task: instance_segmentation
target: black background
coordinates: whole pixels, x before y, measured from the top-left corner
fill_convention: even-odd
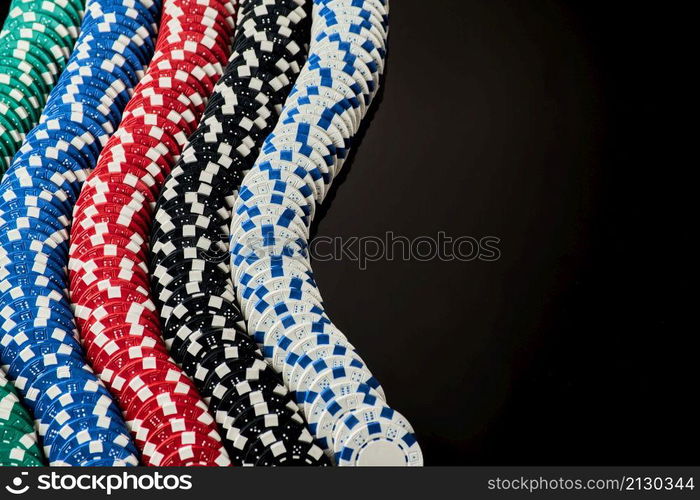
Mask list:
[[[314,266],[331,317],[357,347],[386,390],[388,402],[412,421],[429,465],[585,465],[698,464],[697,359],[696,293],[690,276],[697,273],[691,240],[691,172],[697,168],[696,155],[683,150],[693,143],[687,71],[695,64],[681,53],[691,32],[682,26],[689,13],[632,2],[528,0],[392,0],[390,54],[383,95],[359,148],[328,200],[316,229],[319,236],[382,236],[388,231],[409,237],[447,235],[501,238],[498,262],[380,261],[361,271],[355,262],[319,262]]]

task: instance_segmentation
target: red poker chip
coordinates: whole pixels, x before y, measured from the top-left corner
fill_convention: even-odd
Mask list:
[[[187,432],[194,433],[200,436],[206,436],[220,443],[221,438],[218,432],[212,430],[208,427],[197,421],[177,417],[171,419],[164,425],[151,432],[148,437],[148,446],[144,450],[144,454],[149,454],[151,448],[158,449],[161,444],[178,433],[183,432]]]
[[[142,360],[149,358],[169,359],[169,354],[161,350],[150,348],[133,347],[110,354],[103,350],[99,353],[94,361],[94,365],[99,371],[103,372],[109,370],[117,374],[121,373],[121,369],[138,358]],[[116,379],[111,377],[110,383]]]
[[[155,333],[160,333],[159,319],[156,314],[144,305],[132,303],[126,303],[120,300],[114,300],[106,303],[95,309],[90,317],[84,322],[78,322],[81,332],[89,332],[82,335],[96,334],[115,326],[131,324],[142,325],[148,327]]]
[[[118,139],[120,144],[108,151],[103,153],[101,157],[106,163],[111,158],[118,159],[123,158],[125,154],[133,154],[158,162],[160,158],[164,158],[168,161],[161,164],[166,166],[175,161],[169,148],[159,140],[146,134],[142,134],[135,131],[131,131],[128,135],[120,137],[113,136],[113,138]]]
[[[74,303],[77,306],[91,308],[98,307],[107,301],[118,298],[126,302],[146,303],[150,298],[148,286],[144,287],[137,284],[118,278],[99,281],[93,283],[86,288],[80,300]]]
[[[133,359],[119,368],[119,370],[109,374],[109,382],[113,391],[117,393],[120,399],[122,394],[132,381],[147,371],[154,370],[160,370],[164,374],[173,369],[179,369],[169,357],[151,356],[153,357],[144,357]]]
[[[159,95],[168,96],[188,105],[188,106],[198,117],[202,114],[205,107],[204,98],[191,87],[185,83],[176,81],[177,85],[174,85],[175,88],[161,86],[157,80],[139,83],[139,91],[145,95],[155,94]],[[180,85],[189,92],[186,93],[181,90]]]
[[[223,29],[202,24],[182,23],[174,20],[167,24],[163,24],[159,36],[160,39],[161,33],[164,40],[168,40],[171,35],[179,35],[182,33],[189,33],[187,40],[212,49],[216,47],[227,53],[231,38]]]
[[[160,466],[165,467],[213,467],[232,466],[231,462],[222,445],[217,449],[213,449],[208,447],[192,445],[180,449],[165,458],[160,462]]]
[[[180,64],[185,62],[190,64],[194,64],[205,72],[212,84],[216,83],[222,74],[217,70],[216,65],[208,61],[197,53],[177,48],[173,46],[171,51],[169,47],[164,47],[164,52],[160,53],[158,57],[152,60],[151,65],[159,69],[181,69]]]
[[[179,0],[177,6],[170,6],[173,4],[169,4],[163,8],[167,16],[173,16],[182,15],[183,12],[195,12],[204,14],[208,12],[208,9],[215,9],[231,28],[233,30],[235,26],[236,18],[236,9],[238,2],[225,2],[206,0]]]
[[[227,50],[225,50],[217,44],[216,40],[204,34],[194,31],[184,32],[172,34],[166,37],[159,37],[159,43],[156,47],[156,54],[165,53],[164,46],[173,45],[177,48],[183,48],[186,50],[193,51],[195,46],[197,47],[196,51],[203,57],[212,64],[217,65],[225,65],[228,61]]]
[[[175,397],[171,395],[168,402],[165,398],[153,398],[139,408],[135,415],[126,415],[130,420],[132,430],[136,435],[135,440],[142,443],[147,442],[151,433],[168,422],[174,417],[183,418],[196,421],[213,431],[217,431],[217,425],[204,403],[201,399],[183,395]]]
[[[166,31],[166,35],[175,32],[182,28],[199,27],[204,27],[216,33],[218,37],[230,43],[233,33],[229,26],[225,23],[220,22],[222,21],[221,16],[206,16],[194,9],[193,11],[188,11],[185,15],[181,15],[172,17],[165,12],[160,24],[159,35]]]
[[[144,289],[148,289],[148,278],[144,274],[136,273],[130,270],[118,267],[106,267],[98,266],[95,270],[90,273],[90,281],[87,280],[85,274],[77,273],[71,277],[70,289],[71,295],[71,299],[73,303],[81,303],[88,292],[92,283],[99,281],[121,279],[127,279],[139,287]]]
[[[142,155],[129,151],[116,154],[108,153],[103,156],[105,163],[111,172],[115,172],[119,171],[124,175],[130,174],[135,176],[138,175],[144,188],[143,190],[139,189],[139,192],[151,203],[150,199],[155,197],[160,185],[165,178],[164,172],[168,170],[168,157],[164,156],[156,157],[156,153],[152,154],[152,158],[148,158]]]
[[[203,83],[194,76],[182,70],[164,69],[149,74],[143,80],[145,86],[152,82],[157,83],[159,88],[176,90],[185,94],[192,100],[193,95],[199,95],[203,101],[208,97],[209,93]]]
[[[169,148],[174,154],[179,155],[182,149],[187,143],[187,135],[182,125],[171,121],[166,117],[155,114],[141,116],[133,115],[121,122],[120,127],[124,126],[125,130],[136,130],[141,127],[145,127],[149,132],[147,135],[151,136],[150,126],[161,130],[176,142],[178,148],[175,150]]]
[[[153,397],[162,394],[168,394],[177,396],[184,395],[194,398],[198,398],[199,394],[191,382],[179,381],[180,382],[162,381],[152,382],[138,390],[135,395],[128,400],[124,398],[124,391],[122,394],[123,407],[128,415],[135,414],[138,408]]]
[[[79,217],[84,213],[92,206],[107,203],[114,205],[131,207],[135,210],[140,210],[149,203],[143,194],[136,192],[129,196],[114,192],[100,193],[89,193],[81,194],[76,203],[74,210],[74,214]]]
[[[69,257],[79,257],[81,254],[78,250],[85,248],[84,243],[89,242],[90,245],[95,246],[110,244],[116,245],[129,250],[145,258],[146,254],[142,247],[148,243],[143,236],[130,230],[123,225],[110,223],[102,223],[87,227],[83,227],[79,231],[75,231],[72,236]]]
[[[139,351],[144,352],[146,357],[154,351],[158,351],[164,356],[169,356],[161,344],[159,344],[155,338],[149,337],[138,337],[128,338],[124,338],[111,340],[101,347],[94,349],[89,349],[89,357],[93,365],[99,367],[107,367],[104,360],[108,360],[112,356],[116,357],[126,353]]]
[[[166,96],[154,94],[147,96],[137,96],[137,105],[132,108],[129,112],[123,116],[123,120],[127,120],[133,116],[151,116],[158,115],[163,117],[179,127],[179,129],[189,135],[197,128],[197,116],[187,107],[178,101],[175,101]]]
[[[198,393],[193,383],[178,366],[171,362],[169,366],[160,362],[157,368],[152,369],[142,372],[130,380],[122,387],[121,398],[126,410],[131,410],[128,414],[137,414],[139,407],[132,405],[135,399],[146,400],[139,392],[145,388],[150,388],[151,391],[160,394],[164,393],[166,388],[167,384],[173,384],[168,393],[172,395],[179,394],[183,394],[198,397]],[[182,386],[186,386],[191,389],[182,393]]]
[[[94,359],[105,349],[109,352],[114,352],[134,347],[150,348],[158,350],[159,349],[165,352],[165,348],[161,340],[154,336],[145,335],[137,336],[123,336],[111,338],[108,333],[101,333],[91,339],[90,345],[87,349],[87,355],[91,360]]]
[[[197,108],[202,104],[201,99],[190,100],[190,98],[183,94],[171,89],[158,87],[155,81],[150,83],[139,88],[138,96],[149,97],[168,98],[175,102],[173,109],[177,109],[179,113],[183,114],[182,107],[183,106],[197,117]],[[129,113],[128,109],[125,113]]]
[[[182,42],[175,42],[163,46],[156,51],[152,60],[156,65],[168,63],[177,69],[177,63],[184,61],[194,62],[208,74],[213,83],[217,82],[223,72],[223,65],[216,59],[216,55],[204,47],[194,43],[183,44]],[[200,55],[201,52],[209,52],[207,57]]]
[[[139,323],[135,322],[125,314],[119,313],[114,313],[93,322],[81,330],[81,337],[85,346],[89,347],[92,341],[101,334],[110,335],[114,338],[117,333],[126,332],[134,332],[142,330],[144,336],[151,336],[159,338],[161,334],[159,329],[156,329],[151,322],[143,320]]]
[[[87,245],[83,248],[84,243],[77,247],[73,259],[74,263],[69,261],[69,272],[79,272],[80,268],[92,260],[107,257],[119,258],[120,267],[133,270],[139,269],[148,274],[148,268],[144,261],[138,257],[138,254],[126,248],[109,243],[101,246],[93,246]]]
[[[221,8],[220,2],[211,2],[207,5],[190,2],[179,2],[177,6],[173,8],[172,4],[166,4],[163,8],[162,19],[166,22],[172,19],[176,19],[180,20],[191,16],[202,17],[206,17],[219,24],[223,23],[230,34],[234,33],[235,23],[235,15]],[[197,19],[192,19],[191,22],[196,23]]]
[[[171,71],[184,71],[195,76],[196,79],[201,82],[207,95],[211,94],[217,79],[210,76],[205,68],[209,68],[210,71],[215,69],[210,63],[206,63],[202,66],[195,61],[190,59],[186,60],[175,60],[163,58],[154,66],[154,73],[160,73]]]
[[[115,340],[137,338],[135,339],[149,338],[162,343],[162,338],[159,333],[152,330],[142,325],[128,324],[120,324],[120,325],[105,329],[99,333],[93,334],[83,335],[82,340],[87,349],[99,349],[109,340]]]
[[[125,210],[124,213],[106,212],[100,212],[86,217],[76,218],[77,227],[79,227],[79,231],[86,231],[95,226],[101,224],[113,224],[120,225],[130,230],[139,234],[145,238],[149,232],[149,228],[145,224],[142,217],[138,213]]]
[[[147,444],[143,451],[143,456],[153,465],[158,466],[162,460],[182,450],[192,446],[197,446],[210,449],[220,454],[223,448],[220,438],[213,438],[206,434],[202,434],[197,431],[190,430],[178,432],[163,440],[160,433],[156,442],[154,433],[150,435]]]
[[[160,141],[166,146],[173,156],[178,157],[186,141],[186,135],[182,129],[176,127],[171,123],[161,123],[176,131],[174,134],[155,124],[147,123],[148,119],[147,117],[131,115],[128,123],[122,122],[119,129],[130,137],[141,135],[148,136]],[[130,139],[125,144],[125,148],[128,152],[128,144],[133,143]]]
[[[148,198],[149,188],[140,178],[133,174],[129,174],[109,172],[94,172],[83,186],[83,191],[96,192],[107,190],[118,192],[125,194],[132,192],[134,189],[143,194]],[[149,199],[150,203],[156,202]]]
[[[120,236],[114,235],[104,238],[109,242],[99,245],[94,245],[91,239],[84,240],[78,245],[72,247],[73,252],[69,262],[69,279],[72,279],[74,274],[80,273],[83,267],[87,267],[92,268],[92,262],[96,262],[100,259],[105,258],[118,258],[120,262],[120,267],[137,272],[148,273],[148,268],[144,260],[141,256],[144,251],[142,246],[135,251],[127,245],[123,244],[126,239]]]

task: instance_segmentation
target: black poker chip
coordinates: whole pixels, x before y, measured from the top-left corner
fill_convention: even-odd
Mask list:
[[[182,194],[178,194],[169,199],[161,198],[158,200],[163,203],[157,207],[156,210],[165,212],[172,217],[189,214],[205,215],[214,214],[222,220],[227,221],[231,218],[229,210],[216,204],[210,197],[194,192],[189,192]]]
[[[246,367],[234,372],[228,372],[224,375],[218,374],[208,377],[207,384],[200,384],[200,392],[206,397],[212,395],[215,388],[219,387],[223,389],[229,389],[244,380],[257,380],[255,379],[270,377],[277,381],[279,380],[278,375],[267,363],[263,361],[255,360],[252,366]]]
[[[308,444],[313,443],[313,438],[304,425],[294,425],[283,428],[271,428],[263,432],[247,447],[247,451],[243,459],[244,465],[255,465],[272,445],[282,440],[285,445],[285,450],[291,450],[292,454],[296,454],[301,455],[305,453],[305,448]]]
[[[186,335],[184,331],[178,349],[170,352],[177,352],[176,357],[184,363],[185,359],[195,367],[201,361],[201,357],[220,347],[234,347],[241,351],[252,351],[257,350],[257,345],[252,338],[242,331],[234,328],[208,328]]]
[[[248,392],[240,396],[237,392],[226,392],[231,395],[226,399],[221,400],[215,410],[220,420],[225,415],[227,418],[234,419],[249,408],[260,402],[264,402],[287,407],[290,403],[294,403],[292,395],[288,391],[262,390]],[[279,385],[272,389],[280,388]]]
[[[225,351],[221,350],[217,350],[209,355],[206,359],[208,363],[208,368],[202,367],[195,376],[195,380],[202,383],[204,390],[211,394],[217,382],[230,373],[236,373],[241,370],[249,368],[262,367],[261,362],[265,362],[263,356],[257,350],[244,354],[245,357],[234,359],[227,359],[224,357]]]
[[[255,462],[254,466],[267,467],[294,466],[294,467],[307,466],[312,467],[331,466],[330,460],[323,452],[320,447],[314,443],[296,442],[294,447],[290,448],[288,443],[282,440],[267,447],[260,457]]]
[[[287,407],[272,404],[262,403],[248,409],[236,418],[231,426],[227,428],[225,445],[234,463],[242,463],[250,448],[261,434],[270,429],[274,428],[292,435],[298,427],[304,428],[304,421],[298,413]]]
[[[172,315],[167,318],[163,327],[163,334],[166,339],[172,342],[171,350],[178,350],[185,337],[180,336],[180,331],[184,332],[193,331],[210,328],[233,328],[242,329],[241,324],[243,321],[240,311],[236,306],[228,303],[222,308],[218,308],[207,305],[197,304],[196,305],[191,302],[209,302],[202,298],[196,298],[179,305],[174,311]],[[180,307],[188,312],[181,317],[175,315],[179,313]]]

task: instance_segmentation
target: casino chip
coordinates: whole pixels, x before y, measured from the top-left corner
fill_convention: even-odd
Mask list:
[[[4,373],[0,368],[0,466],[40,466],[44,464],[44,455],[39,446],[39,442],[30,415],[24,407],[12,383],[5,377]]]
[[[78,0],[62,0],[55,2],[27,0],[12,0],[0,34],[0,175],[6,170],[27,134],[37,124],[39,116],[47,101],[48,94],[63,68],[77,38],[83,2]]]
[[[84,181],[97,163],[98,156],[121,120],[123,108],[154,49],[148,38],[161,2],[88,0],[83,18],[83,2],[75,0],[38,1],[13,0],[0,40],[0,53],[15,71],[0,67],[0,140],[4,164],[11,162],[0,185],[0,308],[3,314],[0,357],[20,396],[7,391],[8,384],[3,383],[0,422],[5,422],[0,449],[0,463],[14,465],[41,465],[43,451],[51,465],[138,464],[139,455],[122,415],[108,390],[86,362],[75,324],[74,310],[82,315],[81,304],[69,301],[68,250],[73,210]],[[115,301],[133,301],[143,289],[133,275],[86,267],[88,274],[79,286],[104,311],[132,310]],[[122,237],[109,238],[103,231],[113,215],[118,222],[131,213],[114,209],[121,199],[102,195],[108,218],[95,213],[84,231],[93,231],[87,241],[94,244],[103,237],[101,252],[109,257],[114,245],[124,245]],[[125,281],[130,284],[123,295],[114,293],[113,280]],[[33,412],[33,420],[19,407],[20,400]],[[93,318],[103,324],[109,323],[104,314]],[[127,363],[123,357],[114,356],[114,364]],[[108,355],[113,354],[112,343],[103,346]],[[138,353],[154,348],[145,342]],[[98,254],[86,249],[81,256]],[[39,442],[33,430],[34,424],[39,432]],[[108,301],[98,294],[105,291]]]
[[[388,3],[384,0],[314,0],[311,15],[311,42],[305,63],[294,54],[300,38],[291,36],[285,24],[271,21],[281,11],[276,1],[249,10],[256,13],[256,19],[238,23],[245,33],[251,33],[256,23],[277,28],[251,38],[266,41],[267,53],[251,52],[248,43],[235,44],[232,61],[246,61],[247,69],[225,73],[218,85],[228,84],[245,92],[245,97],[220,98],[216,100],[241,111],[237,122],[220,111],[202,120],[209,128],[192,136],[192,143],[212,152],[226,136],[240,138],[227,155],[247,171],[233,198],[224,198],[233,214],[229,231],[231,276],[248,332],[255,339],[269,363],[280,373],[308,422],[317,443],[337,465],[422,465],[422,454],[411,427],[403,417],[386,405],[383,390],[354,347],[329,319],[311,269],[307,252],[310,223],[348,156],[354,138],[378,90],[385,64],[388,29]],[[311,463],[319,458],[312,444],[295,448],[287,438],[270,431],[253,444],[250,461],[260,466]],[[250,413],[244,413],[231,426],[239,443],[246,436],[244,430]],[[267,86],[284,88],[291,76],[296,79],[283,104]],[[259,106],[260,101],[277,104],[274,123]],[[222,408],[238,408],[227,399],[218,403],[217,419],[222,417]],[[267,90],[262,99],[245,84],[256,78],[254,89]],[[300,12],[290,6],[285,15],[291,20]],[[247,154],[255,144],[257,155]],[[274,61],[276,72],[268,67]]]
[[[232,54],[209,99],[198,128],[190,135],[188,145],[167,177],[157,202],[150,237],[150,270],[153,298],[160,313],[163,334],[172,356],[192,378],[208,401],[224,436],[224,443],[234,464],[253,466],[266,447],[259,443],[251,450],[273,416],[282,428],[293,428],[300,431],[286,436],[290,448],[299,449],[306,441],[319,450],[308,431],[291,394],[283,387],[281,379],[265,362],[253,339],[247,334],[242,312],[236,300],[229,262],[229,230],[235,217],[231,210],[233,194],[255,161],[266,137],[278,120],[281,108],[305,60],[310,31],[310,0],[249,0],[240,2]],[[189,94],[195,98],[205,92],[206,78],[202,75],[200,84],[181,74],[177,79],[177,89],[192,89]],[[328,459],[321,452],[316,459],[305,465],[329,465]],[[284,218],[289,215],[274,210],[260,216],[279,215]],[[294,230],[303,231],[304,226],[296,224]],[[203,30],[214,38],[215,31]],[[212,57],[205,52],[198,56]]]
[[[172,248],[182,250],[205,234],[212,236],[208,249],[214,253],[219,231],[227,228],[227,221],[218,220],[210,212],[161,214],[152,210],[166,178],[174,170],[212,92],[230,52],[236,2],[228,0],[164,0],[157,38],[152,42],[150,26],[158,18],[147,11],[144,2],[131,2],[117,19],[128,18],[128,25],[147,19],[136,37],[111,36],[107,45],[92,39],[88,42],[99,50],[118,47],[125,80],[137,84],[120,117],[119,128],[108,138],[76,201],[68,252],[69,287],[72,306],[88,358],[99,377],[116,397],[145,464],[156,466],[208,465],[221,467],[231,463],[215,423],[195,386],[167,352],[181,327],[199,328],[198,318],[213,311],[220,313],[226,328],[241,328],[242,317],[225,287],[218,287],[216,279],[227,279],[229,270],[210,260],[172,260]],[[164,286],[151,286],[148,267],[150,249],[162,258],[156,271]],[[167,302],[170,323],[161,322],[163,301]],[[97,8],[87,9],[104,32]],[[193,354],[185,368],[191,368],[203,360]],[[156,239],[151,237],[151,225],[159,228]],[[219,254],[224,261],[228,253],[224,247]],[[193,344],[187,352],[193,352],[201,344]],[[141,66],[150,60],[145,73]]]

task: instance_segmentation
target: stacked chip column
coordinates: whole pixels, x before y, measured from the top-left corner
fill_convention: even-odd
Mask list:
[[[82,339],[90,361],[119,403],[145,463],[152,466],[229,465],[230,460],[223,446],[214,420],[194,385],[168,354],[149,286],[147,259],[153,207],[166,177],[180,156],[201,115],[228,58],[235,21],[235,2],[224,0],[165,0],[155,54],[125,111],[118,130],[107,143],[77,202],[70,247],[70,290]]]
[[[228,234],[232,216],[231,208],[232,194],[239,186],[243,176],[252,166],[265,139],[277,122],[282,105],[306,59],[310,29],[309,20],[310,2],[302,0],[276,1],[250,0],[241,3],[233,55],[204,113],[204,117],[177,165],[167,179],[157,205],[151,239],[152,291],[159,309],[165,337],[171,354],[194,379],[225,434],[225,444],[234,463],[248,465],[273,465],[272,454],[282,443],[295,454],[279,461],[288,465],[327,465],[328,461],[314,441],[281,378],[265,362],[254,341],[246,334],[240,311],[236,305],[228,258]]]
[[[28,132],[36,125],[49,93],[65,65],[76,40],[83,13],[83,0],[36,1],[32,0],[13,0],[0,34],[0,174],[6,170]]]
[[[38,126],[30,131],[0,185],[0,199],[4,200],[0,214],[0,256],[2,263],[2,362],[32,412],[42,439],[42,446],[52,465],[138,465],[138,454],[119,409],[85,360],[68,297],[68,243],[73,209],[85,179],[96,163],[99,153],[120,121],[122,111],[153,52],[153,40],[160,11],[160,3],[149,0],[116,2],[104,0],[92,0],[87,3],[79,37],[65,69],[49,96]]]
[[[294,394],[319,442],[337,465],[421,465],[423,458],[408,420],[386,405],[383,390],[352,345],[328,318],[316,283],[312,280],[308,252],[309,227],[318,205],[322,202],[348,154],[353,139],[377,91],[384,66],[388,28],[388,5],[382,0],[314,0],[310,56],[285,104],[280,120],[265,142],[256,164],[246,176],[234,204],[234,217],[231,227],[232,275],[250,333],[261,346],[268,361],[283,374],[284,381]],[[263,198],[260,194],[275,195],[274,201]]]

